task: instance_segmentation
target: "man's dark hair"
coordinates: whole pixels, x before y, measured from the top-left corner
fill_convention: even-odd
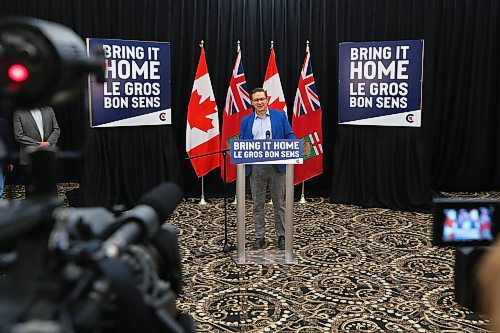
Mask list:
[[[252,100],[253,95],[258,92],[263,92],[265,93],[265,97],[268,97],[267,93],[263,88],[259,87],[258,87],[251,90],[250,95],[250,99]]]

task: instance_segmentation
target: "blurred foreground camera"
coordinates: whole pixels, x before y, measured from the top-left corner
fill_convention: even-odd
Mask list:
[[[87,56],[85,45],[81,38],[69,28],[56,23],[30,18],[11,18],[0,21],[0,98],[11,102],[15,108],[45,105],[54,105],[66,102],[77,94],[81,92],[84,80],[88,74],[92,73],[96,74],[100,82],[104,82],[104,56]]]
[[[176,300],[181,291],[182,278],[176,231],[173,227],[163,224],[181,200],[181,192],[177,185],[170,183],[162,184],[144,196],[134,208],[126,212],[113,213],[103,208],[63,208],[61,200],[51,191],[55,174],[49,163],[54,157],[54,151],[40,149],[30,154],[31,162],[30,168],[37,171],[32,182],[34,196],[22,201],[0,201],[0,333],[140,333],[171,333],[195,332],[192,318],[177,311]],[[59,24],[30,18],[13,18],[0,21],[0,106],[7,112],[20,108],[66,103],[79,93],[88,74],[95,74],[98,80],[104,80],[104,57],[86,56],[85,45],[79,36],[70,29]],[[0,149],[0,160],[5,157],[5,150]]]
[[[175,228],[167,225],[161,225],[176,207],[181,198],[180,189],[172,183],[165,183],[145,195],[133,209],[117,216],[103,208],[61,208],[59,199],[41,197],[16,203],[3,210],[0,220],[0,242],[3,252],[0,258],[0,266],[6,275],[0,281],[0,332],[19,333],[99,332],[194,332],[194,324],[189,316],[178,313],[175,302],[181,290],[181,267]]]
[[[498,236],[500,223],[499,218],[500,201],[493,199],[474,199],[445,198],[434,200],[433,229],[433,245],[443,247],[453,247],[455,251],[454,282],[455,298],[458,303],[474,311],[478,308],[479,297],[475,272],[482,256],[486,253],[491,245]]]

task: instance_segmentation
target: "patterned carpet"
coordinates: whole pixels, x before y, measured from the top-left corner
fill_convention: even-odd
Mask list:
[[[488,319],[457,304],[454,298],[453,282],[454,254],[451,249],[431,247],[431,214],[394,211],[387,209],[367,209],[356,206],[331,204],[326,198],[314,198],[303,204],[295,203],[294,234],[294,252],[298,263],[294,265],[235,265],[231,257],[223,252],[204,254],[222,249],[224,230],[224,207],[222,199],[210,199],[207,205],[202,206],[194,199],[183,200],[169,220],[178,230],[185,282],[183,295],[178,301],[178,308],[194,317],[198,332],[469,332],[487,332]],[[271,205],[268,205],[266,216],[268,228],[268,250],[276,249]],[[229,243],[235,245],[235,204],[228,203]],[[253,239],[253,225],[250,219],[252,206],[247,204],[247,246],[249,250]],[[500,198],[500,192],[490,193],[453,193],[454,196]],[[59,188],[61,194],[77,185],[67,184]]]
[[[184,295],[179,301],[179,308],[193,315],[199,332],[488,332],[486,319],[456,303],[453,296],[454,252],[449,249],[431,247],[431,214],[402,212],[385,209],[369,209],[348,205],[336,205],[323,198],[317,198],[304,205],[295,203],[294,250],[298,263],[294,265],[278,266],[248,265],[236,266],[230,257],[223,253],[198,257],[200,253],[221,249],[223,241],[223,199],[212,199],[207,206],[199,206],[195,200],[184,200],[168,221],[179,229],[185,282]],[[229,204],[229,242],[235,245],[235,205]],[[247,204],[246,235],[253,235],[253,225],[250,220],[251,206]],[[499,197],[499,193],[454,194],[462,196]],[[270,230],[274,231],[271,205],[265,217]],[[276,249],[275,237],[268,233],[267,238],[273,242],[267,248]],[[247,236],[248,250],[254,238]]]

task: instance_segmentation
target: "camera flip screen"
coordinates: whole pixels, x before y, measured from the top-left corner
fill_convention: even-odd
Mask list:
[[[435,201],[433,244],[440,246],[487,246],[493,242],[498,227],[497,218],[498,201],[492,200],[468,199],[470,200],[451,199]]]

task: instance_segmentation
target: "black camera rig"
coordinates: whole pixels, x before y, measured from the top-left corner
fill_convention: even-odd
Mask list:
[[[175,229],[168,225],[160,225],[175,208],[181,197],[180,189],[172,183],[165,183],[145,195],[134,208],[117,216],[103,208],[62,208],[60,199],[49,195],[13,203],[7,208],[1,209],[0,228],[0,242],[3,252],[0,261],[5,276],[0,280],[0,332],[191,332],[195,330],[189,317],[178,313],[175,302],[181,290],[181,267],[177,244],[177,235]]]

